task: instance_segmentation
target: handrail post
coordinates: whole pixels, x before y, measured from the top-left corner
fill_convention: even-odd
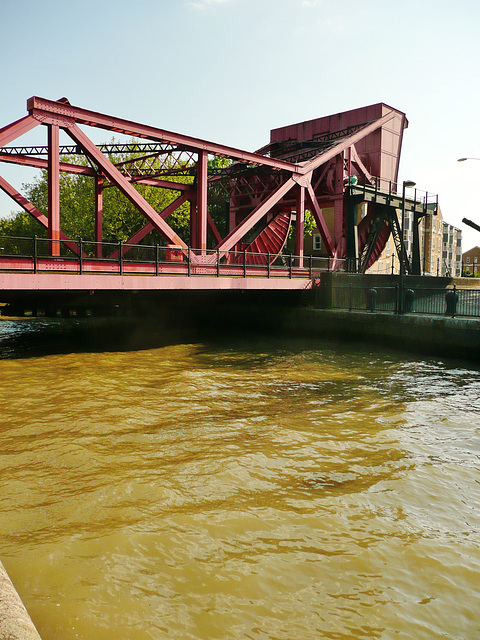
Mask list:
[[[80,236],[79,241],[79,274],[82,275],[83,271],[83,240]]]
[[[119,269],[120,275],[123,275],[123,242],[121,239],[119,242]]]
[[[267,255],[267,278],[270,278],[271,269],[270,268],[270,252],[268,252]]]
[[[191,275],[191,250],[189,246],[187,249],[187,274],[189,278]]]
[[[292,276],[292,272],[293,260],[293,256],[294,255],[290,254],[289,259],[289,277],[291,280]]]
[[[220,254],[218,248],[216,251],[216,274],[218,278],[220,275]]]
[[[37,235],[34,235],[33,240],[34,245],[33,246],[33,256],[34,270],[34,274],[38,273],[37,272],[38,266],[38,252],[37,239],[38,239]]]
[[[309,258],[309,278],[312,279],[312,255],[310,255]]]
[[[244,249],[243,252],[243,276],[245,279],[246,275],[246,249]]]
[[[155,244],[155,273],[157,277],[159,274],[159,245],[157,241]]]

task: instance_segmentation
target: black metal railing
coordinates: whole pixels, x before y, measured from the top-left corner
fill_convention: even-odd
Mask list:
[[[406,286],[401,289],[398,285],[382,286],[359,286],[352,284],[332,285],[330,292],[321,299],[321,306],[342,310],[387,313],[395,313],[458,316],[476,318],[480,317],[480,289],[470,289],[453,286],[446,288],[410,287]]]
[[[274,254],[239,251],[223,251],[215,249],[199,250],[170,245],[150,244],[130,244],[123,242],[96,242],[79,238],[74,240],[52,240],[42,237],[24,237],[0,236],[0,271],[23,271],[36,273],[60,271],[78,273],[130,273],[152,275],[194,275],[260,277],[314,278],[324,271],[345,271],[347,264],[346,260],[315,256],[299,256],[286,253],[278,255]]]
[[[376,176],[367,177],[363,175],[359,177],[355,176],[350,176],[348,180],[347,185],[351,192],[357,194],[361,193],[366,201],[370,195],[375,200],[380,197],[385,198],[388,204],[390,201],[402,199],[403,193],[403,184],[390,180]],[[405,189],[405,203],[408,209],[422,210],[425,212],[436,213],[438,209],[438,195],[430,192],[418,189],[416,187],[407,186]]]

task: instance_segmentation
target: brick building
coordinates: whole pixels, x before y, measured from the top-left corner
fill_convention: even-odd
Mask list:
[[[462,257],[463,267],[463,271],[465,275],[472,275],[476,273],[480,273],[480,247],[477,246],[463,253]]]
[[[444,221],[440,207],[438,207],[437,214],[426,215],[420,220],[419,231],[421,270],[421,275],[442,276],[460,276],[462,271],[461,230]],[[398,273],[399,263],[396,253],[392,236],[390,236],[384,250],[376,263],[369,269],[367,273]],[[413,217],[411,212],[406,212],[405,219],[404,240],[407,255],[411,261],[413,249]]]

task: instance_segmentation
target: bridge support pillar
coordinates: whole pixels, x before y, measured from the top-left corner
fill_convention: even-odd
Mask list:
[[[336,247],[338,247],[342,240],[344,233],[344,215],[343,198],[343,194],[342,197],[337,197],[334,202],[334,242]]]
[[[48,235],[50,242],[50,252],[52,256],[60,256],[60,191],[59,178],[60,174],[59,153],[59,129],[58,125],[50,124],[48,127]]]
[[[303,267],[304,245],[304,232],[305,210],[305,189],[302,185],[298,184],[296,188],[296,212],[295,235],[295,248],[294,252],[296,257],[295,259],[296,263],[295,266],[299,267]]]
[[[197,246],[194,248],[198,248],[203,255],[206,251],[207,245],[207,190],[208,168],[208,153],[205,151],[201,151],[198,156],[197,171],[197,196],[196,219],[195,221]]]
[[[102,174],[97,174],[95,178],[95,242],[97,243],[95,247],[95,255],[99,258],[103,257],[102,252],[103,232],[103,194],[104,180]]]
[[[347,270],[351,272],[357,272],[358,268],[358,260],[359,256],[358,243],[357,208],[361,201],[361,197],[347,195],[344,199],[344,208],[347,212],[347,251],[346,256],[348,260],[348,266]]]

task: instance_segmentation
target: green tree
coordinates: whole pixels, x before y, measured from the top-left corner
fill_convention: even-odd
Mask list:
[[[60,177],[60,198],[61,230],[72,239],[94,240],[94,180],[89,176],[61,172]],[[126,241],[130,236],[147,223],[145,219],[132,203],[116,188],[106,184],[103,197],[103,236],[104,242]],[[0,220],[0,236],[30,236],[46,237],[46,230],[27,212],[13,212],[8,218]],[[47,171],[41,171],[33,181],[23,185],[23,194],[41,213],[48,215],[48,182]],[[136,189],[156,211],[161,211],[178,197],[179,191],[152,186],[135,185]],[[166,221],[184,241],[188,240],[190,212],[188,203],[183,203]],[[185,170],[171,178],[164,179],[182,183],[193,183],[193,177],[189,166],[185,166]],[[127,162],[140,155],[137,153],[110,155],[110,160],[116,164]],[[153,231],[141,242],[146,243],[160,242],[164,239],[157,231]],[[83,158],[79,161],[78,156],[64,156],[60,159],[64,162],[87,165],[87,160]],[[161,159],[157,159],[151,169],[160,168]]]

